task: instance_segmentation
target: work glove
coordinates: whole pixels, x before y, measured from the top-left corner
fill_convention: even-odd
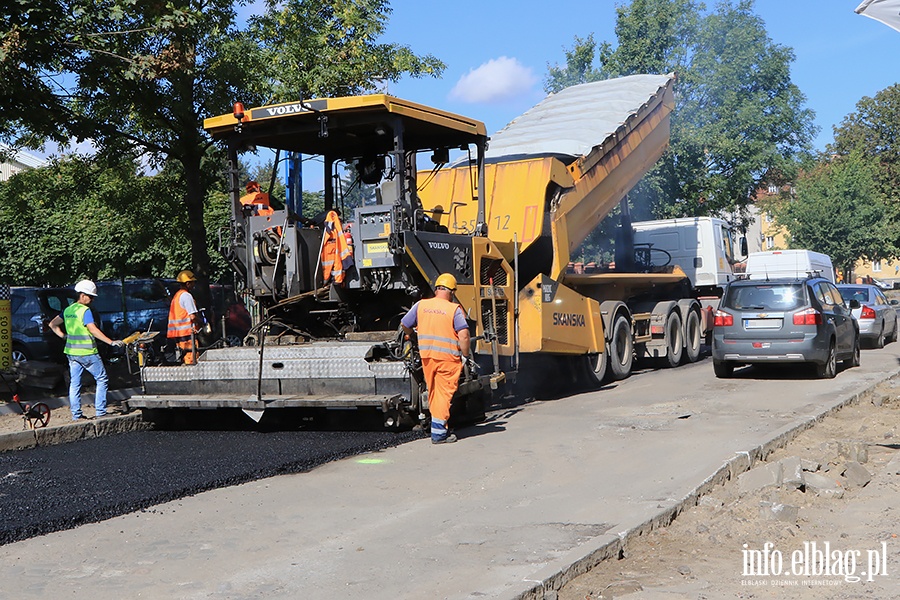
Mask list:
[[[126,343],[122,340],[113,340],[111,344],[112,347],[121,348],[125,347]]]

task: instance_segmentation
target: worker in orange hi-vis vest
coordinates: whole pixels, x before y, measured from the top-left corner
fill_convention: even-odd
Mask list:
[[[269,194],[262,192],[259,183],[251,180],[247,183],[246,188],[247,193],[240,198],[241,205],[251,212],[251,216],[264,216],[273,214],[274,210],[271,208]]]
[[[174,295],[170,306],[168,323],[167,338],[175,342],[176,346],[180,351],[185,365],[191,365],[196,364],[197,355],[196,346],[196,336],[202,325],[199,312],[191,292],[195,284],[196,279],[192,271],[184,270],[177,275],[176,280],[181,284],[181,288]]]
[[[329,211],[326,216],[324,225],[325,229],[320,260],[323,273],[323,281],[327,284],[332,278],[335,284],[343,284],[347,271],[353,263],[352,252],[345,235],[338,214],[334,211]]]
[[[431,415],[431,439],[433,444],[452,443],[457,441],[456,435],[448,430],[451,400],[458,387],[461,371],[470,351],[470,333],[462,307],[451,300],[457,285],[456,279],[451,274],[441,274],[435,282],[435,297],[418,301],[400,321],[404,330],[408,335],[416,328],[419,351],[421,357],[428,395],[429,410]]]

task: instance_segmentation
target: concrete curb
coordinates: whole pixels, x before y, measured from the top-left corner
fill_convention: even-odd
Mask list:
[[[515,591],[503,596],[508,600],[556,600],[556,594],[563,586],[607,559],[621,557],[627,550],[628,544],[641,536],[671,524],[680,513],[696,505],[702,496],[753,468],[775,451],[785,446],[800,434],[847,406],[856,404],[872,394],[876,388],[886,382],[898,377],[900,371],[889,374],[860,391],[845,398],[818,414],[786,426],[776,432],[768,442],[736,454],[686,496],[648,519],[627,527],[617,535],[608,533],[592,539],[536,573],[534,579],[526,580],[527,589]]]
[[[33,404],[40,402],[45,403],[52,409],[56,409],[68,407],[68,400],[67,396],[48,396],[44,397],[33,397],[23,398],[22,403]],[[120,388],[122,389],[109,390],[107,394],[107,400],[109,404],[124,404],[131,396],[141,393],[141,388]],[[19,410],[11,400],[4,404],[0,404],[0,415],[11,414],[19,414]],[[95,396],[93,392],[82,392],[82,403],[88,405],[93,404]]]
[[[126,415],[105,417],[98,419],[82,421],[18,432],[0,434],[0,452],[20,450],[42,446],[47,446],[66,443],[114,434],[151,429],[152,425],[144,420],[139,412]]]

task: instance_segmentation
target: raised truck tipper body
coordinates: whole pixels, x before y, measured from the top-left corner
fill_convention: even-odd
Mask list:
[[[204,127],[227,148],[232,219],[221,248],[238,275],[256,318],[245,347],[207,349],[194,367],[144,367],[144,393],[130,399],[129,406],[146,410],[152,419],[174,409],[234,408],[260,419],[264,411],[283,409],[369,408],[383,412],[386,427],[424,420],[428,394],[415,374],[415,360],[398,329],[400,316],[419,298],[430,296],[439,273],[450,272],[458,279],[457,298],[472,323],[478,370],[467,368],[454,405],[476,414],[492,389],[513,378],[523,357],[553,356],[599,382],[609,376],[621,379],[630,373],[634,355],[656,357],[671,365],[698,358],[701,334],[700,307],[683,272],[674,267],[582,274],[567,271],[570,254],[661,156],[668,142],[674,76],[640,75],[572,87],[550,96],[488,141],[483,123],[386,95],[315,100],[255,108],[208,119]],[[362,182],[379,185],[376,203],[354,209],[352,265],[343,284],[324,282],[319,258],[329,226],[292,206],[257,217],[241,206],[238,155],[263,146],[285,155],[320,156],[325,169],[325,210],[341,206],[341,189],[333,184],[344,165],[352,165]],[[634,265],[633,249],[625,249],[622,262]],[[451,151],[464,157],[450,167]]]

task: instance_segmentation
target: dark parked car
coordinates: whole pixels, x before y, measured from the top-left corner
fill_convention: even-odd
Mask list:
[[[169,307],[172,295],[170,284],[164,280],[154,279],[136,279],[120,281],[97,281],[99,295],[91,304],[91,309],[99,323],[103,332],[114,339],[121,339],[137,331],[154,331],[165,332],[167,328]]]
[[[11,289],[12,341],[13,361],[24,362],[31,360],[57,360],[61,357],[63,342],[50,329],[48,324],[59,311],[50,306],[67,306],[68,291],[60,288],[15,287]]]
[[[171,285],[164,280],[152,279],[137,279],[121,281],[97,281],[99,296],[90,304],[95,321],[104,332],[113,339],[121,339],[137,331],[166,331],[171,293]],[[73,288],[41,288],[13,287],[11,307],[13,315],[13,359],[18,361],[37,360],[62,360],[63,342],[47,327],[50,321],[77,298]]]
[[[888,300],[882,291],[877,285],[862,284],[838,284],[838,288],[845,300],[857,299],[861,306],[853,310],[853,316],[858,320],[861,338],[876,348],[882,348],[886,342],[898,341],[898,320],[895,308],[898,300]]]
[[[729,377],[736,366],[745,364],[814,363],[818,377],[831,379],[835,376],[839,359],[851,366],[859,366],[860,346],[859,325],[850,312],[860,304],[855,299],[846,303],[837,287],[825,278],[811,277],[807,279],[739,280],[729,284],[715,317],[712,349],[714,370],[717,377]]]
[[[99,296],[90,304],[95,321],[106,334],[114,339],[122,339],[137,331],[158,331],[157,344],[165,345],[169,306],[178,284],[172,280],[154,279],[132,279],[121,281],[97,281]],[[50,321],[77,298],[72,287],[59,288],[15,287],[11,290],[13,322],[13,361],[38,360],[62,360],[63,342],[47,327]],[[212,285],[211,289],[213,309],[206,312],[211,320],[212,335],[201,336],[200,343],[207,346],[221,337],[222,319],[225,315],[226,345],[240,345],[250,326],[250,317],[242,305],[236,302],[231,286]],[[101,343],[100,348],[102,355],[109,350]]]

